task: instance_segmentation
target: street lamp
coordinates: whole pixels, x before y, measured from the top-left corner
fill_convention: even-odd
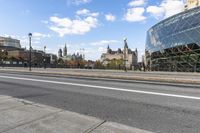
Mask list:
[[[124,71],[127,72],[126,62],[127,62],[125,50],[124,51]]]
[[[29,71],[31,71],[31,41],[32,33],[30,33],[28,34],[29,38]]]
[[[4,50],[3,49],[1,50],[2,54],[2,67],[4,67],[4,59],[3,54],[4,56]]]
[[[126,51],[126,47],[124,45],[124,71],[127,72],[127,69],[126,65],[128,64],[126,64],[128,60],[127,61],[126,53],[127,55]],[[124,42],[126,45],[127,41],[126,43],[127,39],[128,38],[124,38]]]
[[[44,62],[44,69],[46,69],[46,46],[44,46],[44,57],[43,62],[44,60],[43,64]]]

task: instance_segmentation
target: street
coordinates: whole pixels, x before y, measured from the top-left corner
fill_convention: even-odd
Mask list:
[[[123,82],[99,80],[93,80],[89,78],[83,79],[73,77],[57,77],[16,74],[12,74],[0,72],[0,95],[5,95],[27,100],[70,111],[82,114],[99,118],[103,120],[119,123],[145,130],[154,132],[179,133],[195,133],[200,132],[200,86],[186,86],[175,84],[169,84],[130,82]]]

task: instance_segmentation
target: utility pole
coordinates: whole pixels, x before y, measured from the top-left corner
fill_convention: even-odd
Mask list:
[[[30,33],[28,34],[29,38],[29,71],[31,71],[31,64],[32,66],[31,61],[31,49],[32,49],[31,45],[31,41],[32,33]]]

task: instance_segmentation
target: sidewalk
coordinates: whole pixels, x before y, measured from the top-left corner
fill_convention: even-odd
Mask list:
[[[0,72],[8,72],[12,73],[13,72],[17,73],[32,74],[37,75],[52,76],[74,76],[81,77],[100,78],[114,79],[125,80],[133,80],[144,81],[163,82],[176,83],[191,84],[195,84],[200,85],[200,73],[188,73],[168,72],[138,72],[130,71],[126,72],[113,70],[93,70],[73,69],[66,69],[50,68],[46,69],[40,68],[33,68],[31,72],[28,71],[28,68],[0,68]]]
[[[26,100],[19,99],[8,96],[4,96],[0,95],[0,133],[150,133],[150,132],[116,123],[110,122],[92,117],[79,114],[60,109],[40,104],[31,102]]]

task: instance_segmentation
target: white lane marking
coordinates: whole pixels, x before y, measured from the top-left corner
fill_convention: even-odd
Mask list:
[[[170,97],[183,98],[187,99],[200,100],[200,97],[191,96],[185,95],[178,95],[174,94],[162,93],[156,92],[146,91],[134,90],[130,89],[116,88],[112,87],[98,86],[94,85],[80,84],[76,83],[62,82],[57,81],[45,80],[36,79],[26,78],[15,77],[5,76],[0,76],[0,78],[11,79],[21,80],[28,81],[41,82],[46,83],[59,84],[66,85],[77,86],[82,87],[97,88],[107,90],[113,90],[117,91],[130,92],[134,93],[147,94],[154,95],[163,96]]]

